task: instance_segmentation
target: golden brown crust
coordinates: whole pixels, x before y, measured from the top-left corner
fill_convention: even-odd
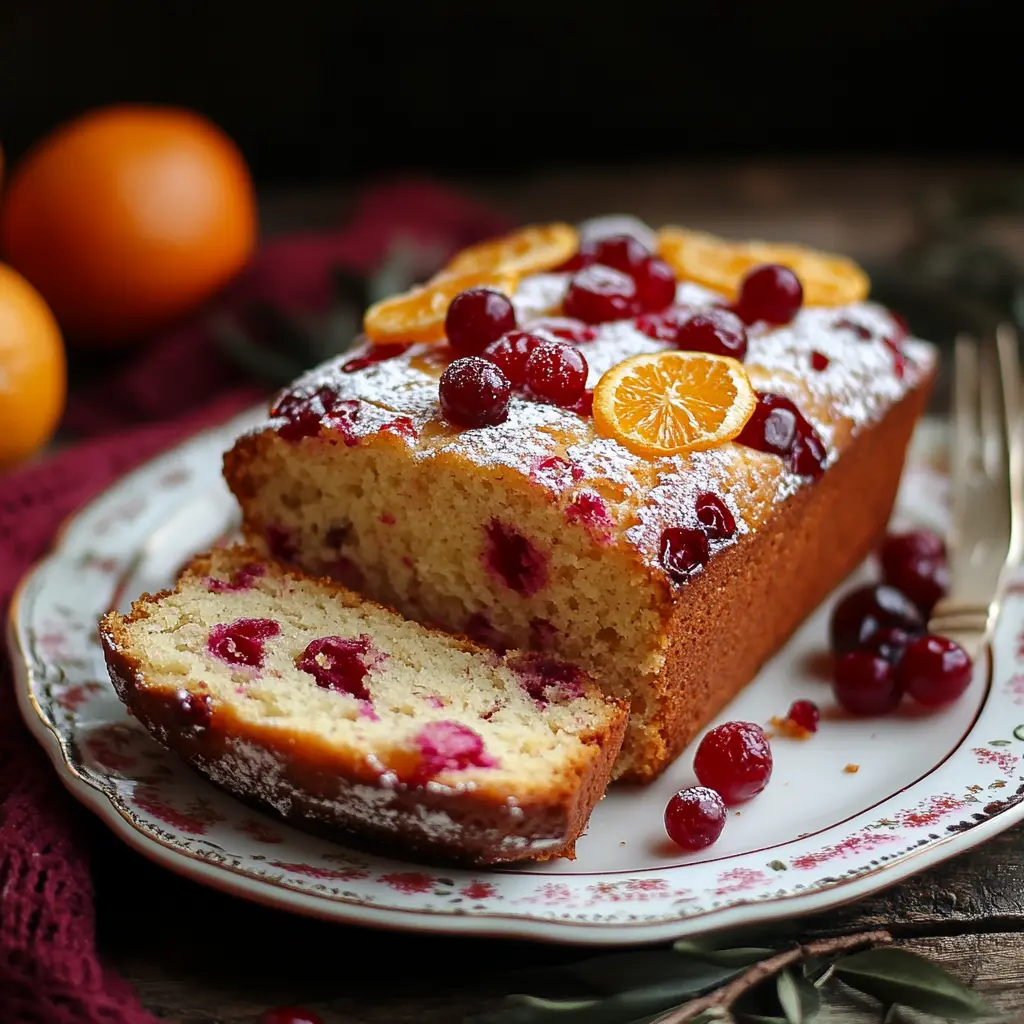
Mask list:
[[[878,545],[891,515],[910,437],[928,398],[930,381],[895,405],[878,425],[861,433],[820,480],[791,497],[758,529],[712,559],[703,573],[683,587],[667,628],[668,656],[659,680],[659,714],[646,724],[645,748],[622,777],[636,782],[654,779],[752,678],[811,612]]]
[[[507,799],[482,787],[458,789],[432,783],[425,787],[384,784],[381,774],[336,748],[278,728],[258,727],[240,720],[229,706],[218,704],[207,727],[195,728],[183,714],[180,691],[148,682],[140,658],[133,653],[127,624],[148,616],[148,605],[160,598],[145,595],[134,603],[128,618],[111,611],[101,620],[100,633],[109,674],[120,699],[161,744],[172,750],[226,791],[279,815],[297,825],[368,845],[453,863],[486,864],[573,856],[575,843],[606,788],[624,733],[628,711],[620,705],[605,733],[580,736],[587,749],[573,773],[554,780],[543,798],[531,797],[511,807]],[[186,572],[201,576],[210,570],[209,556],[199,556]],[[333,590],[354,597],[345,587],[326,581]],[[460,646],[479,652],[479,647],[466,640]]]

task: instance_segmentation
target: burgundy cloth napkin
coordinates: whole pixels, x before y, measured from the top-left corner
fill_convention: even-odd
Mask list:
[[[5,1024],[156,1024],[124,981],[102,966],[95,946],[95,912],[86,837],[77,825],[72,802],[42,751],[27,733],[16,707],[7,653],[0,655],[0,1023]],[[160,335],[125,367],[71,397],[64,424],[85,440],[51,458],[0,478],[0,610],[5,616],[17,580],[47,549],[61,521],[129,469],[199,429],[221,421],[257,400],[263,391],[218,353],[201,318]],[[363,274],[373,269],[399,235],[453,250],[505,229],[504,221],[470,201],[427,183],[397,182],[370,191],[344,229],[284,237],[268,242],[223,301],[237,310],[252,300],[270,301],[292,312],[323,310],[330,296],[332,265]]]

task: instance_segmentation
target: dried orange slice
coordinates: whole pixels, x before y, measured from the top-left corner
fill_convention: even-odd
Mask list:
[[[386,299],[370,307],[364,317],[364,333],[377,344],[400,344],[441,340],[444,336],[445,317],[451,300],[462,291],[476,287],[490,287],[501,291],[510,296],[514,293],[519,275],[506,271],[498,272],[491,271],[464,274],[437,279],[425,285]]]
[[[506,236],[482,242],[462,250],[451,260],[438,277],[497,269],[512,271],[522,274],[538,273],[558,267],[577,252],[579,245],[578,233],[571,225],[556,222],[544,225],[528,226]]]
[[[593,415],[598,435],[615,440],[634,453],[646,457],[667,456],[714,447],[738,435],[755,409],[757,398],[742,364],[731,357],[673,350],[633,356],[614,366],[601,377],[594,392]]]
[[[784,265],[793,270],[802,282],[805,305],[834,306],[864,300],[869,292],[869,278],[857,264],[845,257],[821,252],[800,246],[757,241],[735,242],[704,233],[677,227],[666,227],[658,233],[658,253],[681,276],[734,298],[744,275],[755,266],[766,264]]]

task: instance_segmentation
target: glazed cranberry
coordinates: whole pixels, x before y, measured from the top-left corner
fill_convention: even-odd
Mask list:
[[[676,793],[667,804],[665,812],[665,829],[670,839],[683,849],[690,850],[704,849],[716,842],[724,829],[727,813],[721,796],[713,790],[702,786],[694,786]]]
[[[812,733],[817,731],[820,715],[817,705],[810,700],[798,700],[793,702],[787,715],[788,719],[801,728]]]
[[[269,619],[251,618],[242,618],[228,624],[217,624],[211,628],[207,644],[207,649],[211,655],[229,664],[249,666],[255,668],[261,667],[264,659],[264,645],[266,640],[279,635],[280,627],[278,623]]]
[[[448,420],[459,426],[471,428],[498,425],[507,419],[511,388],[509,380],[499,367],[486,359],[471,356],[457,359],[450,364],[442,374],[439,382],[439,394],[441,409]]]
[[[900,590],[916,604],[925,616],[929,614],[937,602],[948,591],[949,577],[944,541],[933,531],[919,530],[889,536],[881,549],[880,556],[885,581]]]
[[[830,364],[830,359],[825,355],[818,351],[813,351],[811,355],[811,364],[813,369],[818,372],[822,372],[827,369]]]
[[[527,326],[530,332],[542,331],[547,335],[560,340],[576,343],[586,343],[595,340],[598,335],[597,329],[573,318],[552,316],[539,318],[531,321]]]
[[[449,305],[445,322],[445,333],[452,348],[461,355],[478,355],[485,348],[516,327],[516,317],[512,303],[506,295],[496,289],[486,288],[471,288],[456,295]]]
[[[537,335],[519,331],[512,331],[487,347],[482,353],[482,357],[499,367],[514,387],[522,387],[526,380],[525,373],[526,363],[531,353],[536,347],[545,343],[545,339]]]
[[[410,348],[411,344],[399,344],[395,345],[375,345],[364,355],[350,360],[342,365],[342,372],[349,373],[358,371],[381,362],[387,361],[402,354]]]
[[[261,1017],[258,1024],[324,1024],[323,1018],[313,1011],[299,1007],[282,1007],[266,1011]]]
[[[445,771],[460,771],[475,767],[484,768],[496,765],[495,759],[486,753],[482,738],[471,728],[457,722],[445,720],[426,723],[413,739],[421,757],[413,781],[423,783]]]
[[[636,315],[640,311],[636,284],[630,276],[618,270],[595,263],[575,274],[570,282],[563,305],[566,314],[589,324],[594,324],[623,319]]]
[[[736,439],[738,443],[782,457],[790,472],[816,479],[822,475],[827,454],[824,444],[813,427],[791,400],[781,395],[764,392],[758,394],[758,403],[752,415]]]
[[[577,496],[565,509],[566,518],[569,522],[583,525],[595,538],[606,542],[611,540],[614,526],[614,521],[605,501],[597,493],[585,491]]]
[[[893,323],[893,329],[890,335],[891,339],[896,343],[903,342],[910,334],[910,328],[906,319],[901,315],[895,311],[889,310],[889,315]]]
[[[956,700],[966,691],[972,679],[972,662],[965,650],[957,643],[947,638],[933,635],[917,637],[907,648],[898,668],[899,681],[905,691],[920,704],[927,706],[937,706]]]
[[[685,582],[705,566],[709,557],[708,535],[702,530],[676,527],[670,527],[663,531],[660,540],[660,562],[670,577],[677,582]]]
[[[571,407],[579,400],[585,389],[589,369],[586,359],[578,349],[571,345],[563,343],[546,343],[533,349],[527,360],[525,370],[526,384],[532,394],[561,407]]]
[[[673,344],[677,343],[682,326],[693,316],[693,308],[689,306],[673,305],[659,313],[643,314],[636,319],[636,328],[652,339],[663,341]]]
[[[749,722],[728,722],[709,731],[700,742],[694,760],[694,770],[701,784],[717,791],[727,805],[743,802],[759,794],[766,786],[772,773],[773,759],[768,740],[760,726]]]
[[[803,304],[803,290],[799,278],[790,268],[773,264],[768,264],[751,269],[741,283],[734,309],[745,323],[751,324],[761,320],[774,325],[784,325],[790,323]]]
[[[270,410],[270,416],[286,420],[278,429],[278,433],[284,440],[294,443],[304,438],[318,436],[324,416],[332,411],[338,403],[338,394],[326,385],[307,393],[302,391],[287,393],[277,400]]]
[[[385,657],[374,646],[369,635],[364,634],[356,637],[325,636],[311,641],[295,662],[297,669],[312,675],[317,685],[325,689],[348,694],[361,700],[370,700],[370,694],[365,682],[368,672]]]
[[[652,254],[637,238],[627,234],[616,234],[597,239],[593,246],[593,256],[594,262],[614,269],[633,277],[652,259]]]
[[[706,536],[711,540],[732,538],[736,531],[735,517],[719,496],[711,492],[700,492],[697,497],[695,505],[697,518],[701,525]]]
[[[213,708],[211,698],[208,694],[194,694],[182,689],[177,691],[176,698],[176,706],[179,718],[184,725],[198,730],[207,728],[213,719]]]
[[[839,704],[852,713],[859,715],[878,715],[893,710],[901,700],[902,692],[892,665],[884,657],[867,650],[855,650],[847,653],[840,658],[835,667],[833,682],[833,692]]]
[[[571,411],[575,412],[581,416],[592,416],[593,412],[593,390],[589,389],[584,391],[579,400],[571,407]]]
[[[907,357],[897,342],[887,337],[882,339],[887,348],[889,348],[893,358],[893,369],[895,377],[899,380],[903,379],[905,375],[907,364]]]
[[[862,649],[867,650],[882,657],[895,667],[899,664],[908,645],[916,635],[898,627],[884,627],[879,629],[870,636],[864,644]]]
[[[897,589],[884,585],[864,585],[848,593],[834,608],[830,623],[830,647],[834,654],[841,655],[864,646],[877,631],[885,627],[896,627],[910,634],[918,634],[924,630],[924,621],[918,608]]]
[[[639,307],[645,312],[654,313],[664,310],[674,302],[676,294],[677,284],[674,272],[668,264],[658,258],[649,258],[633,275],[636,284]]]
[[[726,309],[709,309],[692,316],[681,325],[675,340],[676,347],[682,350],[705,352],[717,355],[730,356],[742,362],[747,352],[747,336],[745,326],[738,316]]]

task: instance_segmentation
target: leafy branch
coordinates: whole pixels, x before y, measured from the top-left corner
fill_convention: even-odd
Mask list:
[[[914,1009],[954,1021],[975,1021],[995,1015],[982,1001],[939,966],[907,950],[895,947],[889,932],[879,930],[812,941],[781,950],[760,947],[714,948],[682,940],[671,947],[602,956],[544,972],[549,979],[575,991],[572,997],[550,998],[512,994],[498,1010],[473,1018],[472,1024],[710,1024],[714,1021],[738,1021],[747,1024],[811,1024],[821,1007],[820,989],[829,984],[841,984],[879,1000],[887,1021],[898,1008]]]

